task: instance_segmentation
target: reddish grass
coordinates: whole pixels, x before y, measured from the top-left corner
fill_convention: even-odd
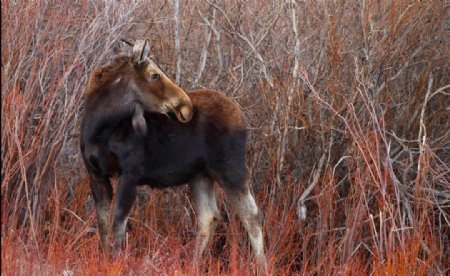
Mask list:
[[[239,104],[246,115],[249,127],[248,165],[254,194],[263,212],[267,256],[270,272],[274,274],[418,275],[447,274],[450,268],[450,165],[449,77],[450,35],[448,14],[449,6],[443,1],[300,1],[293,3],[238,0],[219,2],[182,1],[178,20],[174,20],[174,1],[122,1],[110,4],[93,1],[68,2],[50,1],[2,1],[2,24],[1,211],[1,272],[6,275],[59,274],[195,274],[190,263],[196,226],[186,187],[161,191],[142,188],[132,213],[123,257],[108,260],[98,251],[94,207],[78,147],[79,118],[83,100],[82,94],[89,71],[111,58],[121,36],[130,40],[141,37],[151,39],[155,61],[186,90],[200,86],[221,90]],[[247,237],[222,192],[218,190],[223,219],[205,256],[204,270],[211,274],[251,274],[254,270]]]

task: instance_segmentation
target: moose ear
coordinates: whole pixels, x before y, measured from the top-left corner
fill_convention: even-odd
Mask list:
[[[132,48],[134,45],[130,42],[127,40],[123,38],[119,38],[121,39],[115,43],[114,42],[113,48],[112,50],[114,54],[118,55],[123,54],[127,54],[128,56],[131,52]]]
[[[145,59],[149,54],[150,50],[150,43],[148,39],[144,39],[146,40],[137,40],[134,45],[133,48],[132,59],[133,65],[140,65]]]
[[[112,53],[115,55],[121,55],[123,54],[130,53],[130,49],[127,49],[131,47],[124,45],[126,43],[121,42],[117,42],[112,45]]]

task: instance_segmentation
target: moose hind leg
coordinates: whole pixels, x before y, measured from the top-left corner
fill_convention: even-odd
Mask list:
[[[217,206],[214,189],[214,182],[210,177],[204,176],[198,176],[191,184],[191,199],[193,200],[194,206],[197,216],[198,230],[196,238],[194,257],[194,265],[198,268],[201,262],[204,251],[220,219],[220,214]]]
[[[136,184],[132,177],[124,175],[120,177],[120,178],[116,194],[115,203],[113,223],[114,246],[113,248],[115,252],[120,252],[123,236],[125,232],[128,219],[130,211],[137,196]]]
[[[112,187],[109,178],[102,178],[97,176],[93,174],[90,174],[90,181],[89,181],[93,197],[95,202],[97,219],[99,236],[100,240],[100,246],[103,251],[106,252],[108,251],[108,239],[110,216],[110,211],[112,196]]]
[[[264,252],[264,244],[262,230],[262,214],[256,204],[255,200],[253,196],[247,187],[244,191],[240,190],[227,190],[227,196],[235,209],[244,227],[248,233],[252,249],[254,253],[258,266],[259,270],[266,271],[267,267]]]

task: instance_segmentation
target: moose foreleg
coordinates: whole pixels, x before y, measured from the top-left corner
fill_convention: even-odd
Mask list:
[[[123,174],[120,178],[117,190],[115,202],[114,215],[113,226],[114,246],[113,248],[116,253],[120,252],[123,236],[125,232],[128,219],[130,212],[137,195],[136,184],[133,180],[133,178]]]
[[[93,197],[95,202],[98,226],[98,229],[100,241],[100,247],[105,253],[108,252],[108,235],[109,231],[110,211],[112,195],[112,187],[108,178],[102,178],[90,173],[90,185]]]

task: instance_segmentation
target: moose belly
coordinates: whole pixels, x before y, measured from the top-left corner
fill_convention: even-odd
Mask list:
[[[196,160],[191,162],[178,162],[164,163],[156,164],[143,173],[138,185],[148,185],[153,188],[163,188],[176,186],[185,184],[192,180],[195,176],[201,173],[205,173],[205,167],[204,163],[200,160]]]

